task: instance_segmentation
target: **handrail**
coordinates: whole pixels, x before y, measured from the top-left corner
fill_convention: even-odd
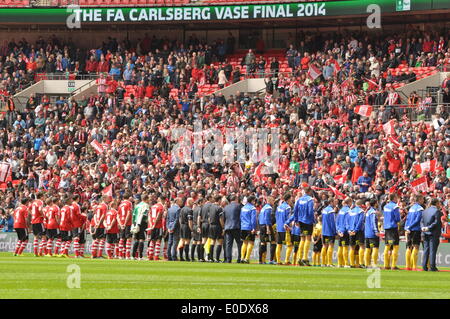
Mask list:
[[[71,92],[71,97],[75,96],[77,94],[81,93],[82,89],[87,86],[91,87],[91,84],[97,80],[95,79],[93,79],[91,80],[80,87]]]

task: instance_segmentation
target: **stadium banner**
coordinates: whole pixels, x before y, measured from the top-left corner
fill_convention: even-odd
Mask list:
[[[344,1],[315,2],[264,4],[209,6],[158,7],[94,8],[90,7],[50,8],[0,8],[0,23],[64,23],[68,22],[75,23],[142,22],[179,21],[202,21],[268,19],[305,18],[332,16],[361,15],[368,16],[372,11],[368,8],[374,0],[348,0]],[[380,8],[382,13],[386,13],[449,8],[449,1],[421,0],[379,0],[375,2]]]
[[[17,236],[15,232],[4,232],[0,234],[0,252],[9,252],[13,255],[17,240]],[[438,248],[436,260],[437,267],[450,267],[450,243],[441,243]],[[400,265],[405,265],[405,252],[406,248],[404,242],[401,242],[400,245],[398,263]],[[30,233],[28,243],[24,251],[26,253],[33,253],[33,241],[34,237]],[[89,234],[86,239],[85,252],[88,256],[91,252],[92,239]],[[380,240],[380,245],[378,263],[381,266],[383,262],[384,243]],[[254,248],[252,252],[251,259],[254,260],[258,260],[258,249]],[[238,253],[236,245],[233,245],[233,260],[237,260]],[[337,246],[333,253],[333,262],[337,264]],[[420,246],[419,255],[419,264],[420,266],[423,254],[423,250]],[[255,241],[255,247],[259,247],[259,240],[258,237]],[[309,253],[309,258],[312,259],[312,249]],[[71,245],[70,253],[73,254],[73,245]],[[283,251],[282,258],[284,261],[284,257],[285,252]]]

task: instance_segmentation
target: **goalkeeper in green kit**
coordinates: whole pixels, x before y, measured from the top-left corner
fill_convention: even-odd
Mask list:
[[[133,233],[134,243],[132,253],[132,257],[138,260],[143,260],[143,253],[145,238],[145,231],[147,227],[148,220],[149,204],[148,205],[149,197],[147,194],[143,194],[141,202],[137,205],[135,207],[132,213],[132,223],[131,232]]]

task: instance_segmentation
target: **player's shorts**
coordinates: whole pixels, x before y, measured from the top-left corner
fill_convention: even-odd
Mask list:
[[[157,241],[162,239],[162,232],[163,234],[162,228],[154,228],[154,229],[150,231],[149,236],[149,240],[152,241]]]
[[[290,232],[277,232],[277,238],[276,240],[277,244],[290,245],[292,245],[291,236]]]
[[[260,225],[260,232],[259,236],[260,238],[260,242],[263,243],[270,242],[270,235],[267,231],[267,226],[265,225]]]
[[[107,233],[106,236],[106,242],[109,244],[113,244],[118,243],[118,233]]]
[[[145,231],[146,227],[146,223],[139,225],[139,231],[137,233],[133,234],[133,239],[138,240],[145,240],[146,238],[146,233]]]
[[[349,244],[349,235],[346,231],[343,235],[343,237],[341,237],[338,235],[339,246],[341,247],[344,246],[348,246]]]
[[[321,252],[323,246],[322,239],[321,237],[318,242],[313,245],[313,252]]]
[[[296,249],[297,248],[298,248],[300,241],[300,235],[292,235],[291,233],[291,239],[292,243]]]
[[[207,238],[209,235],[209,229],[210,225],[207,223],[203,223],[201,226],[201,237],[203,238]]]
[[[201,232],[198,231],[198,227],[197,225],[193,225],[192,237],[193,241],[201,241],[202,235],[201,237]]]
[[[15,228],[15,230],[17,234],[19,240],[22,241],[28,241],[28,230],[25,228]]]
[[[59,234],[58,229],[47,229],[46,232],[47,236],[49,239],[53,239],[57,238]]]
[[[421,232],[419,231],[412,231],[408,234],[407,239],[406,247],[411,248],[415,245],[420,245],[421,241]]]
[[[252,234],[250,230],[241,230],[241,240],[246,241],[254,241],[255,239],[255,234]]]
[[[324,244],[334,244],[335,242],[335,236],[323,236],[322,240]]]
[[[349,244],[350,246],[363,245],[364,243],[364,232],[362,231],[358,231],[354,234],[356,235],[350,235],[349,238]]]
[[[365,238],[365,244],[366,248],[379,248],[380,241],[379,237],[374,237],[376,238]]]
[[[80,227],[76,227],[78,228],[73,228],[71,234],[72,232],[72,238],[76,238],[78,237],[79,239],[80,235],[81,231],[82,233],[82,228]]]
[[[209,234],[208,238],[214,239],[215,240],[219,239],[223,239],[223,237],[222,233],[223,229],[222,229],[221,225],[219,225],[211,224],[209,227]]]
[[[181,224],[180,227],[180,238],[185,239],[191,239],[192,237],[192,233],[191,229],[190,229],[188,224]]]
[[[46,233],[43,223],[38,223],[36,224],[32,224],[32,231],[34,236],[44,236]]]
[[[132,226],[125,226],[124,229],[120,229],[119,231],[119,235],[120,239],[127,239],[132,238],[131,227]]]
[[[301,236],[308,236],[312,235],[313,231],[313,225],[307,224],[300,222],[300,226]]]
[[[77,235],[79,236],[77,236],[79,239],[79,244],[85,244],[86,242],[86,230],[80,228],[80,229]]]
[[[70,231],[60,231],[61,236],[61,240],[64,242],[66,241],[70,241],[72,239],[72,235]]]
[[[391,229],[386,229],[385,232],[385,244],[392,245],[399,245],[399,235],[398,230],[397,228],[393,228]]]
[[[105,230],[104,228],[97,228],[95,232],[92,236],[92,237],[94,240],[99,239],[104,239],[106,237]]]

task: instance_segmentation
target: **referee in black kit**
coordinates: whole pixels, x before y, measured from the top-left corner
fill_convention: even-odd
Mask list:
[[[241,259],[241,250],[242,242],[240,236],[240,215],[242,206],[239,201],[239,197],[235,194],[231,194],[229,197],[230,203],[224,207],[224,212],[225,228],[224,226],[225,234],[225,253],[226,258],[225,263],[232,263],[232,253],[233,241],[236,241],[238,250],[238,257],[237,262],[239,263]]]

